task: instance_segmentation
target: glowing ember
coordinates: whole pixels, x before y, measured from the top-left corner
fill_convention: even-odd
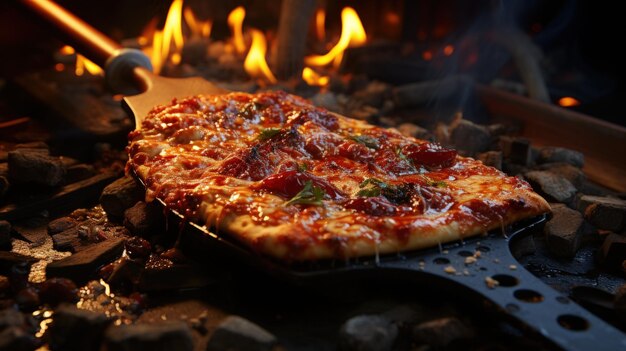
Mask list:
[[[443,52],[445,56],[451,56],[454,52],[454,46],[450,45],[446,45],[443,49]]]
[[[233,38],[236,51],[240,54],[244,54],[246,49],[245,42],[243,36],[243,32],[242,28],[245,15],[245,10],[241,5],[232,11],[229,15],[227,21],[230,27],[233,34]]]
[[[422,53],[422,57],[425,61],[429,61],[432,60],[433,56],[432,52],[427,50]]]
[[[62,47],[59,52],[64,55],[70,55],[75,53],[75,52],[74,48],[68,45],[66,45]]]
[[[342,10],[342,30],[340,38],[338,42],[327,54],[320,56],[316,55],[307,57],[305,59],[305,64],[312,66],[325,66],[332,62],[335,67],[339,67],[345,50],[347,48],[361,45],[365,43],[367,37],[359,17],[355,10],[351,7],[347,7]]]
[[[76,56],[76,61],[75,74],[78,76],[82,76],[86,70],[90,75],[103,75],[103,70],[97,65],[88,59],[78,53]]]
[[[272,83],[276,83],[277,80],[269,68],[266,61],[265,56],[267,49],[267,45],[265,37],[261,31],[252,28],[251,32],[252,39],[252,44],[244,62],[244,68],[251,77],[264,79]]]
[[[580,101],[572,97],[563,97],[558,100],[558,104],[563,107],[571,107],[580,105]]]
[[[210,20],[202,21],[197,19],[194,14],[192,10],[188,7],[186,7],[183,12],[184,19],[188,26],[193,36],[204,38],[208,38],[210,36],[212,27],[212,21]]]
[[[316,35],[318,40],[322,41],[324,40],[326,35],[325,32],[325,20],[326,14],[324,9],[322,8],[318,8],[315,15],[316,29]]]
[[[329,83],[329,77],[327,76],[322,76],[309,67],[305,67],[302,72],[302,77],[305,82],[309,85],[314,86],[327,86]]]

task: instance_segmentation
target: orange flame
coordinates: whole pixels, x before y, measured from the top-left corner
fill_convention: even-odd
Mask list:
[[[366,34],[359,17],[355,10],[350,7],[345,7],[342,11],[341,15],[342,19],[342,30],[340,38],[338,42],[327,54],[319,56],[319,55],[310,56],[305,58],[305,64],[313,66],[325,66],[332,62],[335,67],[339,67],[345,50],[346,48],[364,44],[367,38]]]
[[[174,0],[169,8],[163,30],[156,30],[156,19],[151,20],[137,41],[142,45],[147,44],[147,38],[152,36],[152,44],[150,48],[144,48],[144,52],[150,57],[153,67],[155,73],[160,73],[164,64],[169,58],[170,62],[176,65],[181,62],[182,56],[181,56],[184,44],[184,39],[182,29],[182,12],[183,0]]]
[[[324,40],[326,35],[325,32],[325,20],[326,14],[324,9],[323,8],[319,8],[316,12],[315,18],[316,26],[316,35],[318,40],[322,41]]]
[[[75,52],[74,48],[68,45],[64,45],[59,51],[61,54],[66,55],[71,55],[75,53]]]
[[[78,76],[82,76],[86,70],[90,75],[103,75],[103,70],[97,65],[88,59],[78,53],[76,56],[76,61],[75,74]]]
[[[267,45],[265,37],[261,31],[252,28],[251,32],[252,39],[252,44],[244,62],[244,68],[249,75],[254,78],[263,78],[272,83],[276,83],[277,80],[269,68],[266,61],[265,56],[267,49]]]
[[[558,100],[558,104],[563,107],[572,107],[580,105],[580,101],[572,97],[563,97]]]
[[[309,67],[305,67],[302,72],[302,77],[305,82],[309,85],[314,86],[327,86],[329,83],[329,77],[327,76],[322,76]]]
[[[228,24],[230,27],[233,34],[233,38],[236,51],[241,55],[245,53],[246,48],[244,39],[243,34],[243,30],[242,28],[244,19],[246,14],[245,10],[242,5],[232,10],[227,19]]]
[[[443,48],[443,52],[445,56],[451,56],[454,52],[454,46],[452,45],[447,45]]]
[[[210,20],[202,21],[197,19],[194,14],[192,10],[188,7],[186,7],[183,12],[184,19],[188,26],[193,36],[201,37],[202,38],[206,38],[210,37],[212,26],[212,21]]]

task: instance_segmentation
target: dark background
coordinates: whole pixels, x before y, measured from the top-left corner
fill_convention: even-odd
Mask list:
[[[405,42],[419,41],[417,34],[419,30],[428,32],[428,40],[440,40],[433,32],[439,29],[439,36],[458,39],[478,26],[490,25],[501,26],[517,26],[531,35],[533,40],[544,52],[547,70],[546,79],[553,101],[562,96],[574,96],[583,103],[573,109],[626,127],[626,118],[622,112],[626,97],[624,59],[619,53],[623,44],[624,20],[617,3],[579,0],[541,1],[537,0],[479,1],[468,2],[459,0],[429,1],[402,0],[382,1],[328,1],[327,29],[332,32],[331,23],[339,23],[338,10],[345,5],[355,6],[370,36]],[[62,43],[54,38],[54,33],[37,19],[31,17],[14,1],[0,3],[0,77],[6,78],[34,68],[50,65],[52,51]],[[66,0],[58,2],[117,40],[127,37],[136,36],[150,19],[159,15],[164,17],[170,4],[170,0],[135,0],[83,1]],[[280,1],[244,1],[186,0],[185,4],[193,6],[199,17],[215,18],[213,37],[227,36],[226,18],[231,9],[242,3],[248,10],[246,22],[260,28],[271,29],[277,25]],[[402,31],[389,34],[381,24],[381,9],[397,11],[406,19]]]

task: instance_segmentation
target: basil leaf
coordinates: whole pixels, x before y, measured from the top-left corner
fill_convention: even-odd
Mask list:
[[[364,145],[369,148],[376,150],[380,148],[378,140],[376,138],[366,135],[359,135],[355,136],[351,136],[348,138],[356,142]]]
[[[281,132],[281,129],[277,128],[265,128],[267,129],[263,129],[257,137],[257,139],[262,141],[265,140],[269,139],[273,137]]]
[[[304,172],[308,170],[308,165],[305,163],[300,163],[302,164],[298,164],[297,167],[298,172]]]
[[[301,191],[297,194],[291,199],[285,203],[285,206],[292,205],[300,204],[305,205],[314,205],[319,206],[324,205],[322,201],[325,194],[323,189],[319,187],[313,186],[312,181],[306,181],[304,186]]]

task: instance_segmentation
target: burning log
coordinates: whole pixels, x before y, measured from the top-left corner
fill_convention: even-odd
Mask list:
[[[302,71],[305,52],[306,38],[308,30],[308,24],[314,13],[316,2],[315,0],[283,0],[278,31],[277,45],[277,49],[274,62],[275,72],[279,78],[284,79],[294,76]]]

